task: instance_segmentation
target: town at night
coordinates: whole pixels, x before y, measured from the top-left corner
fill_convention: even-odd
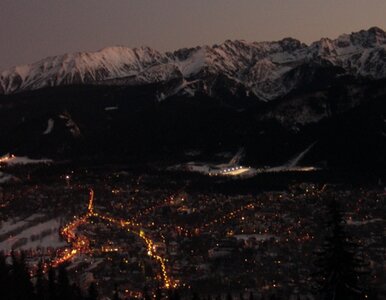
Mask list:
[[[386,0],[290,0],[196,0],[192,1],[170,0],[81,0],[63,1],[41,0],[1,0],[0,8],[0,300],[386,300]]]
[[[198,292],[202,298],[228,296],[259,299],[284,299],[312,299],[318,269],[317,264],[326,234],[329,215],[328,204],[332,199],[339,203],[345,223],[344,228],[354,242],[368,272],[363,275],[369,283],[381,286],[385,279],[384,267],[385,243],[385,209],[386,191],[381,183],[369,181],[359,186],[356,179],[325,182],[323,173],[309,175],[290,172],[261,174],[253,178],[233,177],[216,177],[184,171],[166,171],[160,168],[151,168],[130,170],[124,166],[111,166],[107,168],[88,168],[37,162],[33,164],[1,166],[18,176],[1,187],[2,226],[0,247],[4,255],[9,256],[12,251],[23,251],[32,276],[36,274],[39,262],[43,262],[43,271],[63,265],[76,283],[85,289],[95,281],[101,294],[112,298],[115,291],[125,298],[152,298],[159,294],[166,297],[177,291],[180,298],[188,298]],[[38,183],[42,175],[45,183]]]

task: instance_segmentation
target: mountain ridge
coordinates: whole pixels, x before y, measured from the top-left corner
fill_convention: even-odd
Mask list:
[[[134,85],[150,84],[178,79],[181,83],[169,92],[159,96],[159,100],[163,100],[176,94],[193,95],[198,92],[214,96],[214,78],[219,75],[225,76],[233,85],[243,89],[245,93],[263,101],[268,101],[284,96],[298,87],[301,82],[296,78],[288,79],[289,75],[307,64],[326,65],[342,68],[345,74],[360,77],[379,79],[386,77],[386,34],[381,28],[371,27],[370,29],[341,35],[335,39],[324,38],[307,45],[296,39],[288,38],[272,42],[248,42],[241,40],[227,40],[219,45],[184,48],[171,52],[162,53],[149,47],[129,48],[121,46],[107,47],[95,52],[78,52],[49,57],[28,65],[18,66],[2,71],[0,77],[0,94],[11,94],[56,86],[86,84]]]
[[[219,45],[180,49],[174,52],[161,53],[148,47],[133,49],[122,47],[109,47],[93,54],[87,53],[68,54],[43,60],[33,66],[19,67],[16,75],[10,71],[1,78],[1,87],[16,88],[14,93],[0,94],[0,148],[3,153],[12,153],[23,156],[48,157],[55,159],[96,160],[161,160],[186,159],[182,154],[195,148],[209,156],[215,152],[230,151],[243,147],[246,152],[246,161],[257,166],[278,166],[316,142],[305,158],[308,164],[332,168],[375,169],[384,170],[386,165],[385,153],[386,149],[386,33],[377,27],[347,35],[342,35],[333,40],[324,38],[308,46],[290,37],[276,42],[251,43],[240,40],[228,40]]]

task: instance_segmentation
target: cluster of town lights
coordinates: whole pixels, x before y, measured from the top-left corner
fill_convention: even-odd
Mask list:
[[[11,154],[7,154],[1,157],[0,158],[0,163],[4,163],[11,160],[15,158],[15,155]]]
[[[78,254],[83,253],[89,253],[90,251],[88,239],[84,236],[75,234],[75,231],[79,226],[85,224],[90,217],[95,217],[126,229],[129,232],[133,233],[142,239],[146,245],[148,255],[158,262],[160,266],[163,284],[166,289],[177,287],[177,284],[172,282],[168,275],[164,258],[157,254],[154,246],[154,242],[148,237],[146,235],[144,231],[139,229],[140,224],[126,220],[118,219],[94,212],[93,206],[94,204],[94,191],[90,188],[90,194],[87,213],[85,215],[75,218],[75,220],[65,225],[61,230],[61,234],[72,247],[61,252],[59,256],[51,262],[51,267],[56,267],[65,262],[70,260]]]

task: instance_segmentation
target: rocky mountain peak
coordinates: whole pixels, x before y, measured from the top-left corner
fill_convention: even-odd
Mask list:
[[[386,77],[386,65],[385,56],[386,34],[381,28],[373,27],[367,30],[341,35],[336,39],[323,38],[309,46],[298,40],[289,37],[275,42],[249,42],[242,40],[228,40],[218,45],[179,49],[173,52],[163,53],[149,47],[129,48],[121,46],[103,48],[95,52],[80,52],[50,57],[29,65],[19,66],[3,71],[0,75],[0,93],[8,94],[54,86],[81,84],[121,84],[139,85],[157,83],[179,77],[182,84],[170,93],[183,92],[188,85],[192,95],[190,82],[199,81],[203,84],[195,84],[198,88],[204,86],[205,90],[197,92],[213,94],[209,87],[213,86],[213,81],[218,76],[227,76],[227,81],[243,87],[265,101],[282,96],[301,85],[300,79],[305,77],[290,75],[305,69],[299,67],[304,64],[317,68],[325,66],[325,62],[332,66],[343,68],[348,75],[376,78]]]

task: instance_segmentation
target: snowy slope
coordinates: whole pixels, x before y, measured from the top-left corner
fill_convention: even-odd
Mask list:
[[[7,253],[14,249],[19,249],[23,250],[52,247],[53,248],[59,248],[68,244],[60,238],[59,234],[60,220],[56,219],[52,219],[43,222],[35,223],[31,220],[31,222],[21,221],[14,224],[9,224],[6,222],[2,225],[1,230],[6,238],[0,241],[0,251]],[[20,227],[20,231],[14,234],[12,230],[18,230]],[[29,223],[33,223],[30,227],[26,227]]]
[[[146,47],[135,49],[131,49],[123,47],[109,47],[93,53],[75,53],[52,57],[47,58],[33,64],[15,67],[1,73],[0,80],[0,84],[5,93],[10,93],[28,90],[32,90],[45,87],[69,84],[92,83],[110,79],[136,75],[154,64],[165,62],[165,56],[152,49]]]
[[[290,76],[291,72],[303,65],[312,63],[316,66],[323,63],[343,68],[347,74],[378,79],[386,77],[386,33],[381,29],[375,27],[350,34],[344,34],[333,40],[324,38],[308,46],[292,38],[288,38],[275,42],[265,42],[225,41],[222,45],[206,46],[178,50],[172,53],[162,53],[147,47],[132,49],[124,47],[112,47],[103,49],[97,52],[65,54],[60,56],[50,57],[29,65],[19,66],[3,71],[0,76],[0,93],[8,94],[54,86],[74,84],[100,84],[139,85],[152,83],[167,82],[173,79],[180,79],[181,85],[167,95],[160,96],[160,100],[174,93],[184,93],[192,96],[197,92],[213,95],[214,82],[218,75],[225,76],[229,82],[233,82],[232,87],[242,87],[248,95],[254,95],[263,100],[270,100],[284,95],[299,86],[302,76]]]

